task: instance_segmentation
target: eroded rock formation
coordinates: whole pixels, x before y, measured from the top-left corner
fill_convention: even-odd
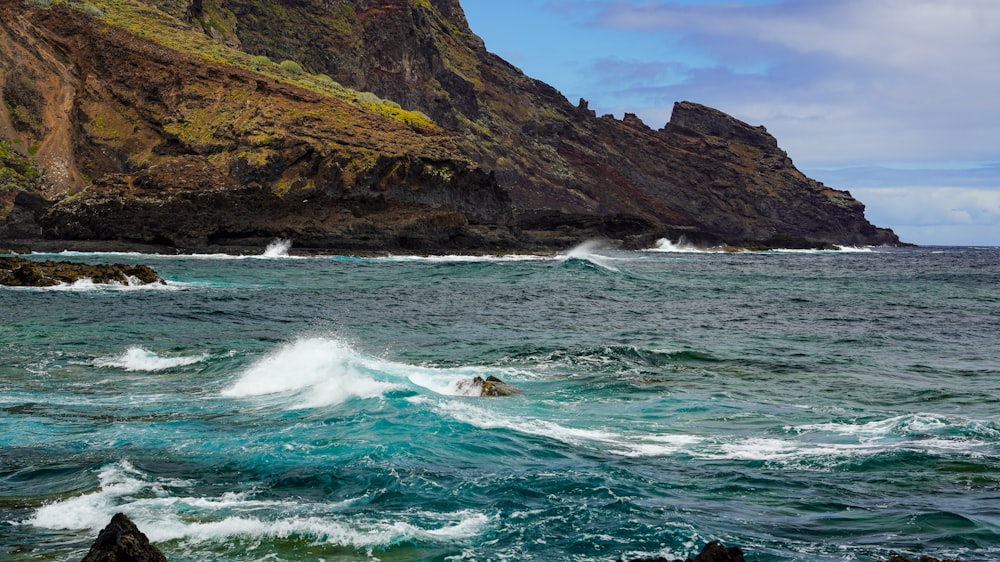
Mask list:
[[[30,287],[43,287],[74,283],[87,278],[95,283],[102,284],[139,285],[154,283],[165,283],[155,270],[145,265],[105,264],[95,265],[63,261],[37,261],[16,257],[0,257],[0,285]]]

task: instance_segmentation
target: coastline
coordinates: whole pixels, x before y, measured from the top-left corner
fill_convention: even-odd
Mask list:
[[[526,244],[500,248],[440,248],[432,250],[398,247],[377,249],[371,248],[301,246],[279,238],[260,239],[246,244],[224,244],[187,247],[124,241],[94,240],[0,239],[0,254],[8,253],[13,255],[54,254],[65,252],[94,253],[129,253],[170,256],[223,254],[236,256],[259,255],[277,241],[289,244],[289,255],[315,257],[346,255],[362,257],[463,255],[469,256],[518,255],[557,255],[586,244],[593,244],[601,248],[639,251],[659,249],[658,242],[671,240],[666,237],[649,237],[641,243],[598,237],[575,237],[552,244]],[[773,244],[760,241],[741,244],[718,243],[714,244],[689,243],[682,237],[679,242],[670,244],[685,251],[731,253],[796,250],[839,251],[853,246],[824,243],[803,243]],[[898,249],[920,247],[914,244],[902,244],[897,246],[883,246]]]

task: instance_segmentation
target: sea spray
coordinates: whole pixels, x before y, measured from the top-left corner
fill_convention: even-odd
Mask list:
[[[292,241],[285,239],[277,239],[268,244],[262,255],[267,258],[285,258],[289,257],[289,252],[292,246]]]
[[[705,248],[689,243],[685,237],[681,236],[676,243],[671,241],[670,239],[664,238],[657,240],[655,246],[647,251],[656,252],[679,253],[699,253],[711,251]]]
[[[378,398],[390,391],[418,387],[446,396],[473,396],[469,386],[461,383],[475,378],[508,373],[498,369],[487,370],[479,367],[439,368],[425,367],[390,361],[362,353],[340,339],[325,337],[300,338],[281,346],[246,369],[238,380],[222,390],[222,396],[238,398],[269,395],[289,395],[297,397],[295,408],[309,408],[338,404],[353,398]]]
[[[399,384],[375,378],[379,373],[371,368],[371,360],[361,355],[344,343],[334,339],[315,337],[297,340],[280,348],[259,360],[243,372],[238,380],[223,390],[221,394],[226,397],[241,398],[278,394],[294,396],[296,408],[309,408],[342,403],[352,398],[377,398],[394,389],[401,388]]]
[[[606,270],[618,273],[620,270],[610,263],[613,259],[597,252],[606,248],[606,243],[599,240],[592,240],[580,244],[574,247],[565,253],[558,256],[559,261],[569,261],[576,260],[585,262]]]
[[[193,365],[204,361],[208,358],[208,354],[201,354],[190,356],[179,356],[161,355],[136,345],[117,355],[95,359],[93,365],[101,367],[119,368],[128,371],[161,371],[179,367]]]

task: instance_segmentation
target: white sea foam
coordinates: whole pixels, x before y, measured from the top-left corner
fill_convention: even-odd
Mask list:
[[[133,252],[86,252],[66,251],[58,253],[43,253],[31,254],[40,257],[48,256],[71,257],[111,257],[150,260],[174,260],[178,259],[213,260],[298,259],[326,260],[331,259],[355,259],[368,262],[417,262],[440,263],[516,262],[533,261],[551,261],[558,258],[552,255],[534,254],[490,254],[474,255],[470,254],[428,255],[390,255],[378,257],[364,257],[354,258],[344,255],[295,256],[290,254],[292,242],[285,239],[276,239],[267,245],[261,254],[194,253],[172,254],[149,254]]]
[[[598,449],[616,455],[628,457],[646,457],[667,456],[686,451],[704,441],[702,437],[686,434],[641,434],[632,432],[624,433],[601,428],[587,428],[575,427],[553,421],[511,414],[506,411],[491,409],[468,402],[440,401],[433,406],[439,413],[457,421],[482,429],[499,429],[556,440],[572,446]]]
[[[375,378],[379,373],[376,360],[366,357],[338,340],[316,337],[298,340],[282,346],[274,352],[253,364],[232,384],[222,391],[223,396],[238,398],[282,394],[294,396],[297,400],[294,408],[309,408],[339,404],[354,398],[378,398],[395,389],[402,388],[400,384]]]
[[[657,240],[656,245],[651,248],[646,251],[655,252],[678,253],[703,253],[713,251],[709,249],[702,248],[690,243],[682,235],[676,243],[670,240],[665,238]]]
[[[951,430],[975,434],[984,434],[988,438],[1000,437],[1000,432],[990,424],[986,424],[963,417],[938,415],[929,413],[917,413],[896,416],[881,420],[873,420],[862,423],[844,422],[833,422],[784,427],[786,431],[798,434],[809,434],[824,433],[856,437],[861,443],[872,443],[887,440],[897,441],[913,437],[924,439],[930,436],[938,436]]]
[[[126,257],[133,258],[141,256],[155,255],[157,254],[144,254],[137,252],[85,252],[65,250],[57,253],[40,253],[32,252],[31,255],[36,256],[50,256],[73,257],[99,256],[116,257]]]
[[[292,245],[292,241],[285,239],[278,239],[271,242],[265,249],[263,253],[263,257],[272,258],[287,258]]]
[[[343,513],[356,499],[310,505],[295,501],[265,501],[253,499],[252,494],[227,492],[218,497],[198,497],[187,495],[192,483],[187,481],[156,479],[138,470],[126,460],[106,466],[99,473],[100,488],[95,491],[41,506],[24,524],[51,530],[89,530],[93,535],[104,527],[115,513],[125,512],[153,542],[183,540],[189,543],[220,542],[235,538],[283,538],[293,536],[311,537],[320,542],[358,548],[385,546],[408,540],[435,542],[468,539],[479,536],[493,521],[483,513],[467,510],[449,513],[429,512],[406,512],[396,517],[379,514],[374,517]]]
[[[259,360],[244,371],[240,378],[221,392],[224,396],[236,398],[284,394],[298,397],[295,408],[308,408],[339,404],[354,398],[379,398],[392,391],[417,386],[444,396],[471,396],[469,388],[460,384],[477,376],[485,378],[490,375],[506,376],[507,373],[476,367],[439,368],[425,367],[390,361],[361,353],[346,343],[335,338],[313,337],[300,339],[281,346],[275,351]]]
[[[110,518],[119,498],[135,493],[143,488],[143,483],[131,475],[135,471],[127,461],[106,467],[99,474],[101,488],[97,491],[41,506],[27,522],[31,525],[49,529],[102,529]]]
[[[61,283],[57,285],[42,287],[13,287],[1,286],[6,290],[37,292],[84,292],[103,291],[120,292],[143,291],[175,291],[187,288],[188,284],[168,282],[164,283],[144,283],[136,277],[129,277],[127,283],[113,281],[109,283],[96,283],[90,278],[82,278],[72,283]]]
[[[457,421],[483,429],[500,429],[549,438],[574,446],[600,449],[608,453],[629,457],[656,457],[682,454],[709,460],[759,461],[796,465],[823,466],[832,461],[869,456],[896,450],[977,454],[991,443],[998,430],[990,425],[967,420],[961,424],[963,428],[984,438],[951,437],[935,434],[949,428],[954,428],[953,423],[928,414],[902,416],[860,424],[831,423],[806,425],[785,429],[802,437],[786,438],[763,436],[735,437],[709,437],[686,434],[647,434],[599,429],[573,427],[563,423],[515,415],[465,402],[446,401],[434,404],[435,409]],[[843,442],[843,436],[853,437],[852,442]]]
[[[993,423],[929,414],[908,414],[863,423],[835,422],[786,426],[785,431],[793,434],[794,438],[752,437],[727,439],[715,438],[691,451],[698,458],[794,463],[823,461],[868,456],[897,451],[914,451],[935,454],[943,452],[976,456],[993,447],[1000,431]]]
[[[476,406],[466,402],[442,401],[436,405],[437,411],[457,421],[484,429],[504,429],[526,434],[546,437],[573,445],[581,445],[597,443],[621,443],[622,439],[620,434],[599,429],[573,428],[551,421],[511,415]]]
[[[581,243],[565,253],[557,256],[558,261],[577,260],[585,261],[604,269],[615,272],[620,272],[620,270],[610,263],[615,259],[597,252],[605,248],[605,244],[599,240],[592,240]]]
[[[456,255],[451,255],[404,256],[390,256],[371,259],[375,261],[421,262],[438,263],[456,263],[509,262],[538,261],[550,261],[554,257],[534,254],[477,255]]]
[[[196,364],[205,360],[209,357],[208,353],[191,356],[177,356],[161,355],[140,347],[131,347],[123,353],[109,357],[99,358],[92,363],[96,366],[101,367],[119,368],[128,371],[159,371]]]
[[[689,450],[694,446],[700,443],[705,439],[693,435],[678,434],[674,435],[654,435],[637,437],[627,440],[610,450],[612,453],[628,457],[649,457],[668,456]]]

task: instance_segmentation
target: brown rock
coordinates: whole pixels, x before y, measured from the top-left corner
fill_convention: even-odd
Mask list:
[[[112,283],[129,284],[137,280],[142,284],[165,283],[155,270],[145,265],[105,264],[95,265],[71,262],[55,262],[50,260],[41,262],[18,257],[0,257],[0,285],[44,287],[57,285],[61,283],[73,283],[82,279],[89,279],[96,283],[105,284]]]
[[[494,397],[509,396],[521,393],[521,389],[513,385],[507,383],[496,377],[491,375],[484,379],[478,376],[467,380],[461,381],[458,385],[459,390],[485,397]]]

